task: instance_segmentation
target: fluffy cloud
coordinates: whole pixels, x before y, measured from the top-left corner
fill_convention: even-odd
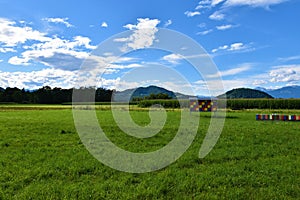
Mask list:
[[[37,89],[48,85],[52,87],[71,88],[81,86],[79,82],[79,71],[68,71],[59,69],[51,68],[47,68],[38,71],[24,72],[4,72],[0,71],[0,87],[4,88],[9,87],[15,87],[29,89]],[[115,89],[119,84],[121,84],[124,89],[132,88],[133,85],[129,82],[124,82],[120,83],[120,82],[120,78],[112,79],[106,79],[102,77],[99,79],[97,79],[96,86],[99,87],[103,87],[111,89]],[[81,85],[84,86],[95,86],[94,82],[90,82],[93,84],[88,85],[89,82],[85,82],[85,85]],[[104,73],[110,73],[110,68]],[[134,86],[138,87],[140,83],[136,83]]]
[[[126,43],[122,51],[124,52],[130,50],[128,49],[133,49],[133,50],[146,48],[151,46],[153,43],[155,39],[155,34],[158,32],[157,25],[161,22],[157,19],[152,19],[146,18],[144,19],[139,17],[137,25],[132,24],[128,24],[124,26],[126,28],[130,30],[133,30],[133,34],[126,38],[118,38],[114,40],[117,42],[126,42]]]
[[[73,27],[74,26],[67,21],[70,19],[66,18],[43,18],[43,20],[48,22],[57,24],[61,23],[59,24],[64,24],[65,26],[69,28],[69,27]]]
[[[292,82],[296,82],[300,81],[300,65],[286,65],[282,66],[277,66],[273,67],[271,71],[269,72],[270,82],[276,83],[281,82],[286,82],[290,83]]]
[[[60,69],[49,68],[38,71],[24,72],[4,72],[0,71],[0,86],[4,88],[9,87],[14,87],[30,89],[36,89],[42,87],[42,86],[51,85],[51,87],[56,87],[71,88],[74,86],[76,78],[76,73],[74,72],[61,70],[61,69]]]
[[[186,11],[184,14],[188,17],[193,17],[197,15],[198,15],[202,14],[198,11],[193,11],[195,12],[190,11]]]
[[[232,51],[237,51],[242,50],[247,48],[247,46],[242,43],[235,43],[231,44],[229,49],[227,50]]]
[[[216,26],[216,29],[219,30],[225,30],[233,28],[233,25],[229,24],[226,25]]]
[[[90,45],[91,40],[89,38],[80,36],[75,36],[72,40],[62,39],[56,36],[49,36],[45,33],[40,32],[29,27],[24,22],[20,23],[6,19],[0,18],[0,53],[16,52],[15,47],[17,46],[22,48],[23,52],[18,56],[11,57],[7,62],[14,65],[28,65],[34,62],[38,62],[48,66],[72,70],[78,68],[83,59],[90,55],[86,52],[97,48],[94,46]],[[66,22],[67,18],[45,18],[44,20],[54,23],[63,23],[67,26],[70,27]]]
[[[254,48],[252,48],[250,44],[247,45],[243,43],[239,42],[238,43],[234,43],[229,45],[224,45],[219,47],[212,50],[212,53],[215,53],[221,51],[229,51],[233,52],[242,51],[247,51],[254,50]]]
[[[51,38],[46,42],[37,43],[30,46],[23,47],[26,49],[23,53],[22,51],[20,58],[15,56],[9,59],[8,63],[15,65],[29,65],[32,61],[39,62],[47,66],[49,66],[69,70],[74,70],[78,68],[83,60],[90,55],[85,50],[91,50],[97,47],[90,45],[90,39],[86,37],[77,36],[71,41],[65,39],[55,38]]]
[[[299,85],[300,83],[300,67],[299,63],[294,65],[284,65],[274,66],[269,69],[266,73],[259,74],[252,77],[253,81],[252,84],[256,86],[266,85],[267,84],[272,84],[271,88],[276,89],[276,87],[282,87],[282,85],[288,86],[291,85]],[[281,86],[276,86],[275,84],[279,84]]]
[[[101,27],[103,28],[107,28],[108,26],[107,22],[102,22]]]
[[[184,59],[185,58],[181,55],[179,54],[170,54],[165,56],[161,59],[167,61],[170,63],[174,64],[178,64],[180,60]]]
[[[11,47],[15,47],[19,44],[23,44],[27,41],[31,40],[36,41],[45,42],[50,40],[49,38],[45,36],[46,34],[32,29],[31,27],[25,26],[20,26],[15,22],[7,19],[1,18],[0,19],[0,44],[2,47],[2,51],[12,51]]]
[[[10,47],[9,48],[7,47],[3,47],[5,48],[0,47],[0,52],[3,53],[12,52],[16,52],[16,50],[14,50],[14,49]]]

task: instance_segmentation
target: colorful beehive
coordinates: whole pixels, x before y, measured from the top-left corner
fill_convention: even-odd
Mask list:
[[[217,111],[217,99],[213,98],[190,98],[190,111],[193,112],[213,112]]]
[[[281,121],[300,121],[300,115],[292,115],[276,114],[257,114],[256,116],[256,120],[264,120]]]

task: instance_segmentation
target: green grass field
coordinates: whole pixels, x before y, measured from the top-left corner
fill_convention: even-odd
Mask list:
[[[0,199],[300,199],[300,122],[277,122],[255,121],[255,113],[268,113],[272,111],[264,110],[228,112],[223,131],[217,144],[207,157],[203,159],[198,158],[199,149],[208,127],[210,119],[207,113],[201,114],[198,133],[193,143],[180,159],[164,169],[150,173],[134,174],[117,171],[104,165],[94,158],[84,147],[75,129],[70,106],[45,106],[33,107],[12,105],[8,106],[2,105],[0,111]],[[122,133],[114,122],[110,111],[106,109],[96,111],[101,125],[109,138],[120,147],[135,152],[144,152],[151,151],[161,148],[173,138],[177,130],[180,112],[176,111],[168,111],[168,120],[163,130],[152,138],[142,140],[129,137]],[[144,125],[149,122],[148,112],[144,110],[131,111],[132,118],[139,124]],[[300,113],[300,111],[279,111],[288,114]]]

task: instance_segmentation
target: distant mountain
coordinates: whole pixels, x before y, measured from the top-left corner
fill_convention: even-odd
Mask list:
[[[300,98],[300,86],[289,86],[278,89],[272,90],[273,89],[268,89],[260,87],[256,88],[258,90],[263,91],[269,94],[275,98]]]
[[[234,89],[229,91],[224,94],[218,96],[218,98],[236,99],[237,98],[273,98],[272,96],[267,93],[266,93],[262,91],[253,89],[245,88],[237,88],[239,89]]]
[[[253,89],[257,90],[268,93],[268,89],[267,89],[263,87],[257,87]]]
[[[114,101],[119,102],[127,102],[132,99],[137,97],[139,98],[143,97],[148,96],[151,94],[157,94],[161,93],[166,94],[172,98],[185,99],[189,97],[190,96],[179,93],[174,93],[174,92],[161,87],[155,86],[149,86],[147,87],[141,87],[133,89],[129,89],[122,91],[116,91],[114,94],[114,98],[113,96]]]
[[[0,87],[0,92],[4,92],[6,90],[4,88]]]

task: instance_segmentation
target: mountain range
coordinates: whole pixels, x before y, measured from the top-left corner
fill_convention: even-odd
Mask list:
[[[224,94],[218,96],[218,98],[224,98],[226,94],[227,98],[300,98],[300,86],[290,86],[277,89],[273,89],[275,90],[267,89],[262,87],[258,87],[254,89],[244,88],[240,88],[234,89],[229,91]],[[161,87],[153,86],[149,86],[147,87],[141,87],[133,89],[129,89],[122,91],[118,91],[114,93],[114,101],[128,101],[135,97],[143,97],[148,96],[151,94],[156,94],[163,93],[168,95],[173,98],[183,99],[187,99],[190,97],[196,97],[192,96],[174,92]],[[205,96],[197,96],[203,98]]]
[[[267,89],[262,87],[258,87],[254,89],[259,90],[267,93],[275,98],[300,98],[300,86],[286,86],[288,87],[284,87],[277,89]]]

